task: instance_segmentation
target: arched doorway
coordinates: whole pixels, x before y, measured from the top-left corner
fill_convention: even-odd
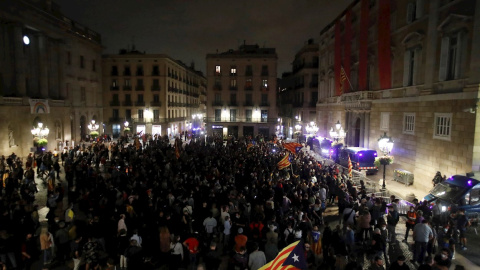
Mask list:
[[[357,118],[356,122],[355,120],[354,135],[354,140],[353,142],[355,147],[359,147],[360,145],[360,125],[361,121],[360,118]]]
[[[86,131],[87,127],[86,122],[86,118],[85,116],[81,116],[80,119],[80,134],[81,140],[85,140],[87,133]]]

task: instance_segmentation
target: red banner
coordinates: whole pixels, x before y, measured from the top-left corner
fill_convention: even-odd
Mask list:
[[[351,53],[352,31],[352,26],[351,22],[352,12],[350,8],[346,13],[345,22],[344,48],[344,53],[343,66],[347,81],[342,84],[343,88],[343,93],[347,93],[350,92],[350,76],[351,64],[350,66],[351,60]]]
[[[391,55],[390,32],[390,0],[379,0],[379,15],[380,13],[378,24],[378,58],[379,80],[381,89],[387,89],[391,88]]]
[[[368,37],[369,15],[369,0],[361,0],[360,30],[358,36],[359,42],[359,56],[358,79],[358,90],[362,91],[367,90],[367,86],[368,76],[367,72],[368,58]]]
[[[340,22],[341,21],[337,20],[335,26],[335,52],[334,56],[335,61],[334,65],[335,79],[335,84],[336,96],[340,96],[342,93],[340,76],[341,74],[341,67],[342,61],[341,56],[342,56],[341,52],[342,46],[340,28]]]

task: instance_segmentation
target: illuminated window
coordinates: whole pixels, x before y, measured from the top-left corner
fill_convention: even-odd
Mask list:
[[[267,88],[268,86],[268,80],[266,79],[262,79],[262,87]]]
[[[216,75],[220,75],[221,73],[221,66],[220,65],[216,65],[215,67],[215,71]]]
[[[237,73],[237,71],[236,66],[232,66],[231,69],[230,74],[231,76],[235,76]]]

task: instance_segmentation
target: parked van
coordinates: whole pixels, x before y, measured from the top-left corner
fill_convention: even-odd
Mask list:
[[[444,181],[437,184],[424,199],[431,203],[436,204],[438,208],[441,212],[445,212],[452,208],[457,209],[464,208],[467,213],[480,212],[480,181],[476,179],[462,175],[454,175]]]
[[[369,149],[360,147],[348,147],[341,149],[339,154],[338,161],[339,164],[345,167],[348,167],[348,158],[350,157],[352,164],[354,170],[362,171],[366,171],[367,174],[375,174],[378,172],[378,168],[374,164],[377,154],[376,150]]]

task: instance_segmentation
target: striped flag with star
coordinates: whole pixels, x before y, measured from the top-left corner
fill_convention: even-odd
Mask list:
[[[279,252],[275,259],[263,266],[259,270],[284,270],[290,269],[294,270],[301,269],[308,269],[304,253],[303,241],[296,241],[283,249],[283,250]]]
[[[303,146],[303,145],[298,143],[292,142],[290,143],[284,143],[282,144],[284,148],[291,152],[291,153],[296,154]]]
[[[289,154],[287,151],[287,153],[277,164],[278,171],[279,170],[281,170],[288,167],[291,164],[289,160]]]

